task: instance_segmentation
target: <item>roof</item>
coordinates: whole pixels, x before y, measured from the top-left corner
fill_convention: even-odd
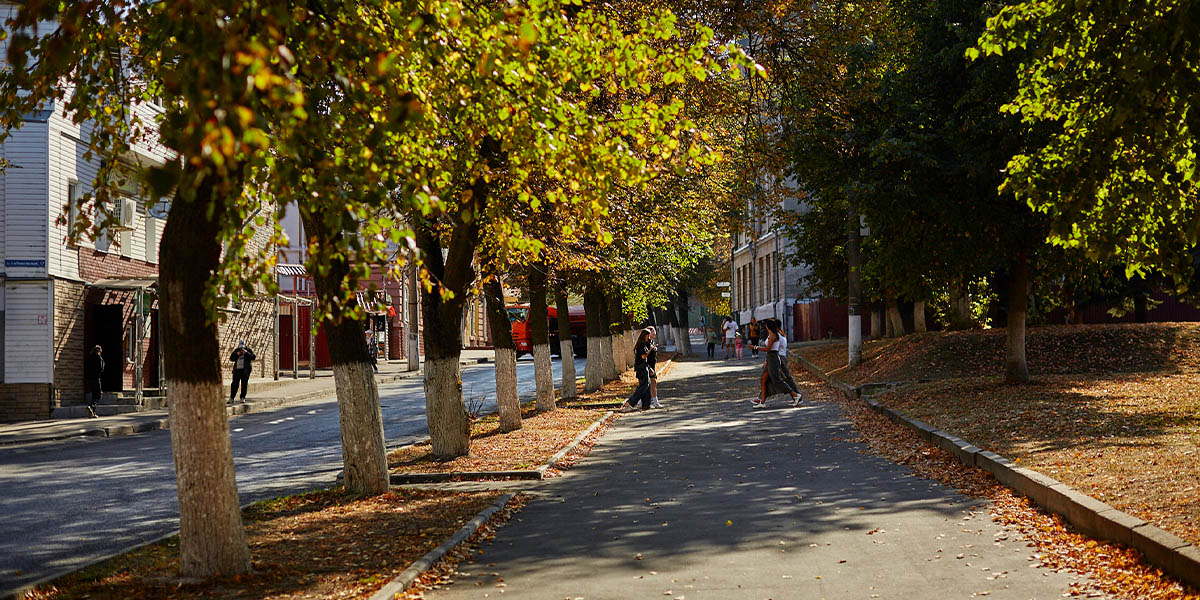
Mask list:
[[[276,275],[305,277],[308,275],[304,265],[300,264],[276,264]]]
[[[137,277],[133,278],[107,278],[98,280],[87,284],[87,287],[103,289],[120,290],[146,290],[152,288],[156,288],[158,281],[158,277]]]

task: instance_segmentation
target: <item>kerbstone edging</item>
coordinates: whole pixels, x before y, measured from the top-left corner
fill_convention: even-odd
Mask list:
[[[540,480],[545,477],[545,472],[558,463],[564,457],[579,446],[585,439],[610,419],[614,415],[614,411],[608,411],[585,430],[579,434],[569,443],[536,469],[528,470],[470,472],[416,473],[408,474],[392,474],[389,478],[392,485],[419,483],[437,483],[464,480],[513,479]],[[340,482],[343,475],[339,472],[337,481]]]
[[[1000,455],[977,447],[964,440],[889,408],[869,396],[864,398],[867,404],[890,419],[911,428],[921,437],[952,454],[961,464],[977,467],[992,474],[1002,484],[1025,496],[1042,508],[1058,514],[1080,531],[1090,536],[1122,544],[1140,551],[1150,563],[1193,586],[1200,587],[1200,548],[1160,528],[1125,513],[1044,474],[1020,466]]]
[[[419,575],[430,568],[445,556],[449,551],[472,535],[490,519],[492,515],[501,510],[514,498],[516,494],[504,494],[491,505],[476,515],[471,521],[464,525],[451,537],[436,548],[415,561],[406,569],[371,596],[369,600],[390,600],[410,587]]]

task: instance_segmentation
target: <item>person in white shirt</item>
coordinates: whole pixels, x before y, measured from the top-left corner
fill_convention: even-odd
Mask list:
[[[771,318],[762,322],[770,333],[765,345],[758,348],[766,351],[763,374],[760,383],[760,395],[759,399],[752,401],[752,407],[758,409],[766,406],[766,400],[769,396],[781,393],[788,393],[792,399],[791,406],[797,406],[801,399],[800,393],[787,365],[787,339],[782,330],[781,321]]]
[[[725,359],[729,359],[733,350],[739,327],[738,323],[731,318],[727,317],[722,327],[724,334],[724,343]]]

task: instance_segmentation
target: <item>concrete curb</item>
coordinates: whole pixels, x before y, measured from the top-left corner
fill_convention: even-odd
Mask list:
[[[461,527],[453,536],[434,549],[420,558],[370,597],[370,600],[392,600],[397,595],[408,589],[419,575],[429,569],[446,555],[449,551],[472,535],[490,519],[492,515],[504,508],[515,496],[515,494],[505,494],[490,506],[479,513],[469,522]]]
[[[397,474],[391,474],[389,480],[391,485],[422,483],[441,483],[455,481],[472,480],[476,481],[502,479],[539,480],[544,479],[545,472],[557,464],[564,457],[580,445],[586,437],[590,435],[611,418],[616,413],[609,411],[552,456],[544,463],[535,469],[526,470],[470,472],[452,472]],[[342,475],[339,473],[339,483]]]
[[[1179,537],[1133,516],[1129,515],[1048,476],[1023,467],[996,453],[981,449],[965,440],[884,406],[871,396],[863,396],[863,400],[873,409],[899,424],[905,425],[932,444],[949,452],[962,464],[979,468],[992,474],[1000,483],[1026,497],[1044,509],[1057,514],[1084,534],[1134,548],[1144,555],[1147,562],[1195,587],[1200,587],[1200,549]],[[849,397],[858,397],[861,388],[850,388]],[[838,389],[851,387],[836,381]]]

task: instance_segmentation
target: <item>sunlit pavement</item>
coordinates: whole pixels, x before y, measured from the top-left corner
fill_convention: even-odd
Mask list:
[[[749,598],[967,598],[980,596],[1020,599],[1060,597],[1074,578],[1037,567],[1020,536],[991,522],[984,503],[914,475],[906,468],[864,452],[836,405],[813,401],[796,408],[777,398],[765,410],[752,411],[746,399],[756,394],[760,361],[747,359],[724,361],[696,360],[677,364],[659,386],[666,409],[625,415],[578,466],[540,487],[538,497],[501,530],[475,562],[463,564],[456,582],[446,589],[427,593],[431,600],[474,598],[599,599],[661,598],[712,599]]]

